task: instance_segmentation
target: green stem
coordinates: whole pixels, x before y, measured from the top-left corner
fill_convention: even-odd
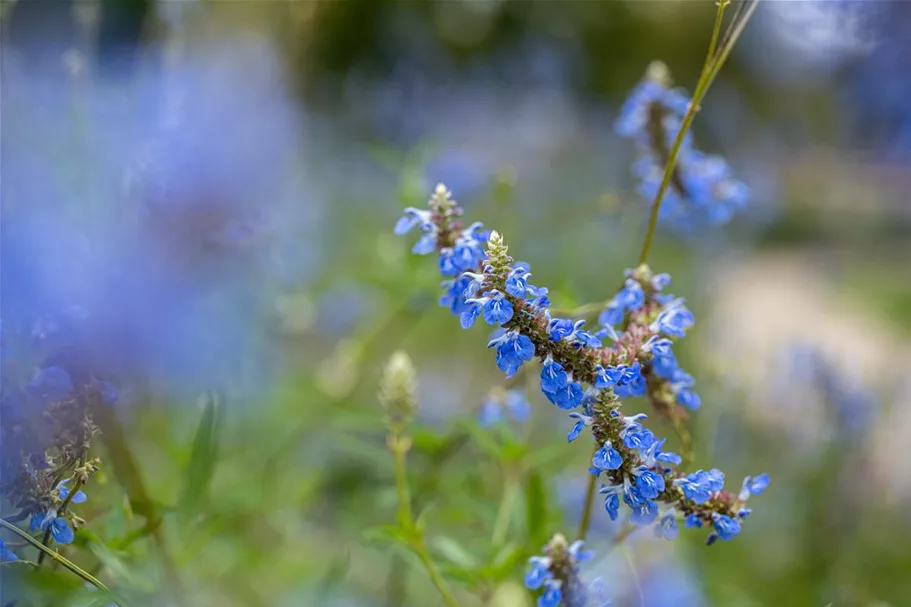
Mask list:
[[[416,527],[413,519],[407,478],[406,455],[410,448],[410,438],[401,434],[400,429],[392,427],[387,444],[394,457],[396,484],[398,503],[398,516],[400,526],[409,536],[408,544],[422,562],[432,582],[448,607],[459,607],[448,585],[441,575],[431,557],[423,539],[423,532]]]
[[[589,528],[590,524],[592,508],[597,480],[598,477],[589,473],[589,478],[584,505],[577,535],[577,539],[584,540]],[[600,447],[595,443],[592,453],[592,458]]]
[[[407,437],[403,437],[397,432],[393,432],[389,438],[389,447],[392,452],[394,457],[397,495],[398,505],[398,514],[399,524],[405,528],[410,528],[413,523],[409,488],[408,486],[405,456],[410,447]]]
[[[422,539],[418,538],[412,542],[412,547],[427,571],[431,581],[440,594],[445,604],[449,607],[460,607],[446,582],[441,575],[438,569],[432,559]]]
[[[45,554],[86,581],[90,583],[99,589],[111,593],[110,589],[99,580],[64,557],[33,538],[28,534],[14,525],[0,518],[0,526],[15,534],[37,549],[43,554]]]
[[[647,231],[639,257],[638,265],[644,265],[647,261],[657,223],[661,203],[673,177],[675,164],[687,132],[693,121],[709,85],[725,60],[739,33],[732,37],[727,49],[723,49],[717,61],[713,61],[723,18],[724,10],[730,0],[720,0],[717,4],[718,8],[708,52],[701,74],[694,93],[668,156],[663,178],[652,205]],[[747,20],[752,11],[745,16]]]

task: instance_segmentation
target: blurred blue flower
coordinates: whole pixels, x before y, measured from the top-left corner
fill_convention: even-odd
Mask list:
[[[56,511],[52,509],[44,513],[34,513],[30,520],[30,530],[33,532],[50,530],[51,536],[57,544],[68,544],[73,542],[75,535],[73,530],[66,519],[62,517],[57,517]]]
[[[12,562],[18,560],[18,558],[7,546],[4,541],[0,537],[0,563]]]
[[[65,479],[58,484],[58,491],[61,499],[66,500],[70,492],[68,485],[70,479]],[[76,504],[84,503],[87,499],[86,494],[81,490],[77,490],[70,501]]]
[[[633,165],[633,173],[639,181],[638,193],[650,205],[658,193],[673,144],[682,125],[682,120],[689,106],[689,98],[681,91],[668,88],[669,77],[666,66],[657,62],[650,66],[645,79],[637,85],[623,106],[615,125],[616,132],[623,137],[631,139],[637,144],[639,156]],[[717,225],[727,223],[749,200],[750,190],[744,183],[734,178],[727,162],[722,157],[704,154],[693,147],[691,134],[687,133],[683,139],[669,186],[665,192],[659,214],[660,221],[687,233],[703,225]]]
[[[504,410],[512,420],[518,423],[525,423],[531,415],[531,407],[523,391],[514,389],[508,390],[497,389],[492,391],[481,407],[478,417],[479,423],[486,428],[504,421]]]
[[[0,239],[0,267],[4,283],[3,320],[31,328],[39,318],[78,306],[87,312],[60,337],[70,348],[56,362],[80,383],[87,373],[111,378],[146,377],[161,391],[183,393],[216,385],[225,390],[247,392],[262,389],[271,368],[266,320],[273,284],[297,273],[301,281],[306,257],[299,242],[317,243],[301,237],[313,200],[300,201],[300,188],[289,170],[300,154],[303,117],[284,89],[282,68],[267,43],[252,38],[233,38],[230,44],[201,46],[176,62],[148,62],[116,86],[95,86],[74,99],[66,81],[41,71],[3,70],[4,110],[7,118],[29,128],[4,131],[5,196]],[[84,115],[89,125],[78,129],[73,116]],[[79,102],[83,115],[65,106]]]

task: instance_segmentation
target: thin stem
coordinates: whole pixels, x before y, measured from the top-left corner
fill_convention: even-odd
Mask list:
[[[700,103],[708,87],[727,55],[724,49],[718,59],[713,63],[714,54],[722,23],[724,10],[730,0],[720,0],[717,4],[718,8],[707,57],[694,93],[668,156],[663,178],[655,197],[652,206],[647,230],[639,258],[638,265],[646,264],[656,228],[661,203],[672,179],[676,161],[686,134],[698,111]],[[728,49],[733,46],[736,36],[732,34],[732,40]]]
[[[84,484],[81,479],[75,482],[73,487],[70,487],[67,496],[63,501],[58,510],[58,513],[63,512],[67,507],[75,495]],[[44,534],[42,541],[43,546],[47,546],[49,542],[51,534],[51,525],[49,525]],[[46,553],[42,551],[39,554],[37,560],[37,565],[39,568],[42,564]],[[80,456],[79,461],[79,467],[85,466],[85,462],[86,456],[84,451]]]
[[[110,589],[99,580],[64,557],[33,538],[28,534],[17,527],[3,519],[0,519],[0,526],[15,534],[37,549],[62,565],[86,581],[90,583],[99,589],[110,593]]]
[[[394,457],[397,495],[398,503],[398,516],[400,525],[406,528],[410,528],[413,522],[409,489],[408,487],[405,457],[409,448],[408,439],[402,436],[397,432],[393,432],[389,438],[389,447],[392,452]]]
[[[427,571],[431,581],[440,594],[445,604],[449,607],[458,607],[458,603],[448,585],[441,575],[422,540],[418,539],[412,542],[412,547]]]
[[[407,478],[406,455],[410,447],[410,440],[407,436],[403,436],[398,428],[392,428],[387,443],[394,456],[399,523],[403,531],[407,532],[410,536],[408,544],[419,558],[424,566],[433,584],[437,588],[447,607],[459,607],[448,585],[439,572],[429,553],[423,539],[423,533],[415,524],[413,519]]]
[[[712,83],[730,54],[739,38],[742,34],[746,25],[758,7],[760,0],[753,0],[743,14],[742,18],[737,22],[732,24],[733,30],[722,47],[709,75],[703,91],[703,96]]]
[[[589,473],[589,478],[584,505],[577,535],[577,539],[584,540],[590,526],[592,507],[594,500],[594,495],[598,476]],[[599,448],[596,443],[593,448],[592,458]]]

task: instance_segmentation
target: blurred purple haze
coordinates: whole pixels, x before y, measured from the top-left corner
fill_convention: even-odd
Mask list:
[[[266,309],[276,286],[306,280],[319,246],[307,231],[319,209],[302,176],[304,118],[283,85],[282,67],[267,44],[255,38],[234,38],[228,43],[185,49],[177,61],[168,59],[167,48],[151,48],[128,77],[109,80],[102,74],[72,73],[66,79],[50,60],[48,69],[19,69],[15,55],[5,57],[2,78],[3,110],[2,159],[2,314],[5,340],[34,333],[36,321],[59,330],[53,335],[38,331],[47,344],[54,343],[53,360],[75,373],[152,382],[170,395],[210,388],[249,393],[264,387],[271,361]],[[64,311],[82,310],[76,317]]]

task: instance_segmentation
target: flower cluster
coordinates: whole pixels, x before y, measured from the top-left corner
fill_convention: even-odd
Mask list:
[[[0,400],[0,414],[4,419],[0,457],[0,493],[20,512],[7,519],[13,523],[28,519],[30,532],[41,534],[45,542],[52,539],[59,544],[70,544],[74,538],[74,529],[85,523],[71,509],[71,505],[85,502],[88,498],[81,488],[98,468],[99,460],[88,458],[88,452],[97,429],[92,420],[92,406],[113,404],[118,398],[117,390],[106,382],[94,380],[81,384],[74,382],[69,373],[59,366],[51,365],[38,370],[21,389],[5,382]]]
[[[690,102],[685,93],[669,88],[670,80],[667,68],[658,61],[650,66],[644,79],[635,88],[623,106],[614,128],[618,134],[635,142],[639,156],[632,166],[633,175],[639,180],[638,192],[649,203],[654,200],[663,178],[670,154]],[[706,154],[694,148],[692,139],[687,133],[681,145],[669,187],[663,198],[659,218],[667,224],[687,232],[703,224],[716,225],[727,223],[746,203],[750,195],[749,188],[742,182],[734,178],[729,164],[719,156]]]
[[[625,284],[614,297],[607,302],[598,319],[602,327],[597,335],[610,337],[614,342],[614,347],[623,351],[638,364],[642,378],[630,389],[615,391],[621,397],[647,395],[655,411],[662,417],[686,419],[686,409],[698,409],[702,400],[694,390],[695,379],[681,368],[673,350],[674,341],[685,336],[686,331],[694,324],[695,318],[682,299],[662,292],[672,282],[668,274],[653,275],[646,265],[632,270],[627,270]]]
[[[462,328],[471,327],[479,317],[487,324],[501,329],[487,347],[495,349],[497,366],[509,376],[534,359],[541,361],[540,388],[548,400],[560,409],[569,410],[576,422],[568,437],[571,441],[588,427],[599,448],[593,458],[591,472],[604,480],[601,490],[607,511],[613,520],[618,516],[620,499],[632,510],[631,521],[648,526],[659,520],[656,531],[669,539],[676,535],[678,518],[685,518],[688,526],[712,525],[714,529],[708,540],[730,539],[739,532],[740,522],[749,512],[744,505],[749,493],[735,496],[723,490],[723,474],[716,470],[686,475],[673,467],[682,463],[679,455],[662,451],[664,442],[642,425],[643,414],[628,418],[620,413],[621,398],[648,394],[661,412],[673,415],[679,405],[697,407],[699,398],[691,391],[692,378],[680,369],[671,349],[671,340],[682,336],[695,320],[682,301],[660,292],[670,283],[667,275],[653,275],[645,265],[629,273],[623,288],[607,305],[601,317],[602,328],[596,335],[584,330],[584,322],[552,316],[546,289],[531,285],[529,264],[514,264],[501,235],[491,231],[486,250],[472,256],[481,263],[444,283],[446,294],[442,303],[459,315]],[[471,242],[467,245],[477,252],[480,225],[462,232],[454,219],[461,213],[445,187],[440,185],[431,199],[429,212],[410,209],[399,223],[399,233],[419,225],[426,241],[436,237],[441,259],[452,255],[453,236]],[[614,342],[605,348],[601,340],[610,337]],[[419,250],[424,253],[430,245],[424,242]]]
[[[529,559],[529,568],[525,576],[525,585],[529,590],[540,592],[537,602],[538,607],[605,607],[610,603],[598,595],[597,581],[588,587],[580,578],[580,565],[594,558],[594,553],[583,549],[583,542],[578,540],[569,545],[564,536],[557,533],[544,548],[544,556],[536,556]]]

